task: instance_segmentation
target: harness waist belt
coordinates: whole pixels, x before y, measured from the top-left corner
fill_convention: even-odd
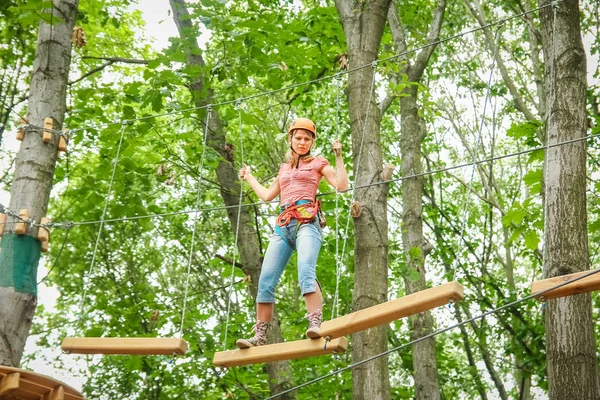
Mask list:
[[[277,226],[281,227],[289,224],[292,218],[298,219],[299,224],[304,224],[312,222],[317,216],[321,206],[320,201],[301,200],[282,207],[282,210],[277,219]]]

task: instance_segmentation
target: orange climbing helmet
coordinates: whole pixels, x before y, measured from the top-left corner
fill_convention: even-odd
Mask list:
[[[299,129],[303,129],[308,131],[312,133],[314,138],[316,139],[316,129],[315,125],[310,119],[304,118],[298,118],[293,121],[288,130],[288,137],[291,137],[293,131]]]

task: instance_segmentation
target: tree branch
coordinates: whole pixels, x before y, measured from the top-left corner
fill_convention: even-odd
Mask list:
[[[121,63],[140,64],[144,64],[144,65],[149,63],[153,60],[134,59],[118,57],[99,57],[87,56],[83,56],[82,59],[87,59],[100,60],[107,61],[111,63],[115,63],[117,62]]]
[[[233,262],[234,261],[226,258],[226,257],[219,254],[215,254],[215,257],[231,265]],[[236,261],[235,266],[243,270],[244,269],[244,265]]]
[[[311,86],[312,85],[306,85],[302,92],[301,93],[297,93],[290,98],[282,104],[284,104],[289,105],[301,95],[299,94],[304,94],[308,92]],[[319,79],[323,77],[327,71],[327,69],[323,68],[317,75],[313,80],[315,80]]]
[[[68,85],[72,85],[83,80],[84,79],[118,62],[122,63],[143,64],[147,64],[151,61],[147,60],[131,59],[116,57],[106,57],[108,58],[100,57],[96,57],[86,56],[81,59],[88,59],[103,60],[107,61],[107,62],[87,72],[75,80],[68,82]]]
[[[503,79],[515,103],[515,107],[524,115],[527,120],[532,120],[535,118],[533,114],[529,109],[523,99],[510,76],[510,74],[501,56],[499,51],[495,50],[497,46],[495,37],[487,26],[486,28],[487,22],[484,16],[482,7],[478,0],[473,0],[472,4],[470,0],[465,0],[464,2],[472,15],[483,29],[486,44],[489,50],[495,52],[491,55],[494,57],[500,71]]]
[[[419,53],[413,66],[410,71],[409,79],[416,82],[420,81],[431,56],[437,47],[437,43],[439,39],[439,34],[443,23],[446,5],[446,0],[439,0],[435,10],[433,20],[428,35],[427,42],[428,46],[424,47]]]
[[[406,60],[406,44],[404,28],[400,22],[399,17],[397,13],[397,2],[393,1],[388,11],[388,22],[392,35],[393,40],[396,48],[396,52],[400,54],[400,56],[398,59],[400,63]]]
[[[102,70],[111,65],[114,64],[114,61],[110,61],[97,67],[87,72],[75,80],[73,81],[68,82],[68,85],[72,85],[76,83],[81,81],[91,75]]]

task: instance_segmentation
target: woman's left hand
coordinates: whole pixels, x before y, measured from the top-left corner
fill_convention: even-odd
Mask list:
[[[342,146],[340,141],[336,139],[332,142],[332,148],[335,155],[336,156],[341,156],[341,152]]]

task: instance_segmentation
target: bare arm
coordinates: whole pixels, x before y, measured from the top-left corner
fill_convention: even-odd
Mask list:
[[[336,169],[334,170],[331,166],[327,165],[321,171],[322,174],[326,179],[330,185],[339,191],[343,191],[349,189],[349,184],[347,172],[345,167],[341,153],[341,144],[337,139],[333,143],[333,150],[336,156]]]
[[[240,171],[239,174],[240,178],[246,180],[257,195],[262,201],[270,201],[274,199],[280,192],[279,179],[276,178],[269,188],[265,188],[264,186],[260,184],[252,174],[249,166],[245,165]]]

